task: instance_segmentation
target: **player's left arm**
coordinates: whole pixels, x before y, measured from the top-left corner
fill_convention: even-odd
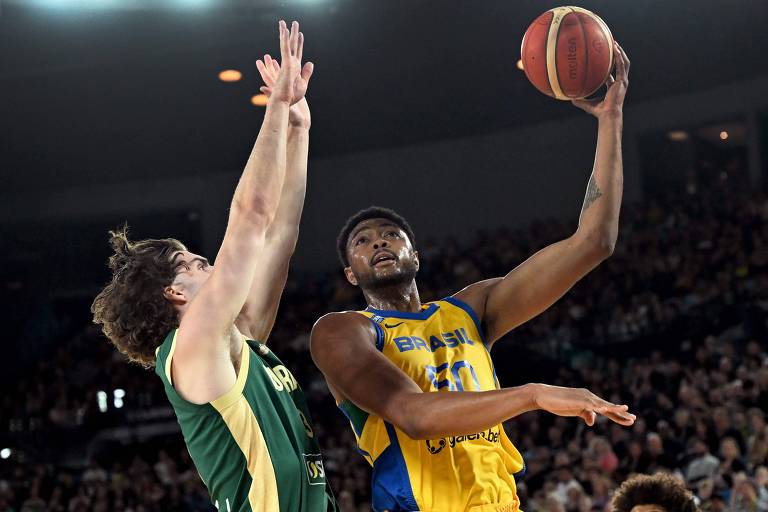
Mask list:
[[[286,151],[286,172],[277,212],[266,233],[265,248],[258,268],[254,276],[248,298],[236,321],[236,326],[246,337],[266,343],[273,326],[288,275],[289,263],[295,249],[299,232],[299,226],[305,198],[308,161],[309,134],[311,123],[311,116],[307,101],[303,99],[290,107],[289,124]],[[280,70],[278,62],[266,54],[263,61],[257,61],[257,67],[266,85],[260,89],[269,96]]]
[[[585,275],[611,255],[617,241],[619,215],[623,185],[623,169],[621,151],[621,138],[623,122],[623,104],[628,84],[629,59],[617,43],[614,48],[616,78],[609,77],[607,95],[601,100],[574,100],[573,104],[598,118],[598,136],[595,160],[580,215],[578,228],[574,234],[539,251],[503,277],[480,282],[469,286],[455,296],[471,305],[482,320],[488,343],[492,343],[516,327],[545,311]]]

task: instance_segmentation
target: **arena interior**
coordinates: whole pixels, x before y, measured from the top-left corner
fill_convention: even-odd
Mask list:
[[[300,19],[315,72],[307,96],[312,112],[308,189],[299,239],[270,343],[305,390],[331,484],[342,511],[371,511],[371,468],[356,451],[354,437],[308,353],[309,333],[315,321],[326,312],[364,308],[363,297],[345,279],[335,253],[336,234],[349,214],[373,204],[395,208],[412,222],[422,264],[418,276],[423,301],[439,299],[481,279],[503,275],[542,247],[574,232],[594,154],[596,122],[580,110],[537,92],[516,66],[523,31],[554,2],[481,2],[310,0],[0,0],[0,316],[5,357],[0,357],[0,512],[216,511],[189,457],[160,378],[119,355],[92,322],[90,303],[108,278],[107,231],[127,222],[134,238],[174,236],[213,260],[226,225],[228,202],[263,118],[255,59],[277,50],[274,27],[278,19]],[[545,313],[497,342],[491,355],[502,387],[534,382],[587,388],[611,401],[628,404],[639,419],[630,429],[600,419],[592,428],[577,420],[532,411],[507,421],[504,426],[526,461],[526,474],[516,485],[526,512],[606,512],[616,487],[634,473],[670,472],[693,493],[701,511],[768,512],[768,76],[763,65],[768,47],[768,4],[747,1],[605,2],[590,0],[581,5],[601,15],[632,60],[623,134],[624,194],[615,253]],[[239,81],[224,82],[218,74],[227,68],[242,71]]]

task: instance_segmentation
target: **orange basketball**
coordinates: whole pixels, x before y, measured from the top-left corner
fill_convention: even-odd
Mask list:
[[[613,65],[613,55],[614,51],[613,38],[608,27],[602,19],[592,12],[578,7],[567,6],[552,9],[539,16],[526,31],[521,45],[521,57],[525,74],[532,84],[541,92],[557,99],[567,100],[587,97],[597,91],[607,80]]]

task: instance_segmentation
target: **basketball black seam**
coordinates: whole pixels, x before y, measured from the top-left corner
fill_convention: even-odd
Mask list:
[[[574,13],[578,21],[582,34],[584,41],[584,74],[580,90],[584,92],[587,79],[589,76],[589,48],[588,44],[586,31],[578,14],[574,10]],[[590,91],[589,95],[593,94]],[[602,33],[602,27],[601,30]]]

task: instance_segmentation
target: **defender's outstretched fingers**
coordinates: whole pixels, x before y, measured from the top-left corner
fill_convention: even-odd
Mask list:
[[[306,62],[301,71],[301,75],[302,79],[308,82],[312,75],[314,67],[314,64],[311,62]]]
[[[289,36],[288,30],[285,21],[281,20],[279,23],[279,27],[281,59],[285,60],[291,56],[288,36]]]
[[[299,32],[298,39],[298,44],[297,57],[300,63],[302,61],[303,57],[303,53],[304,37],[303,32]]]
[[[290,46],[291,56],[297,56],[298,52],[299,27],[299,23],[297,21],[293,21],[291,26],[290,35]]]

